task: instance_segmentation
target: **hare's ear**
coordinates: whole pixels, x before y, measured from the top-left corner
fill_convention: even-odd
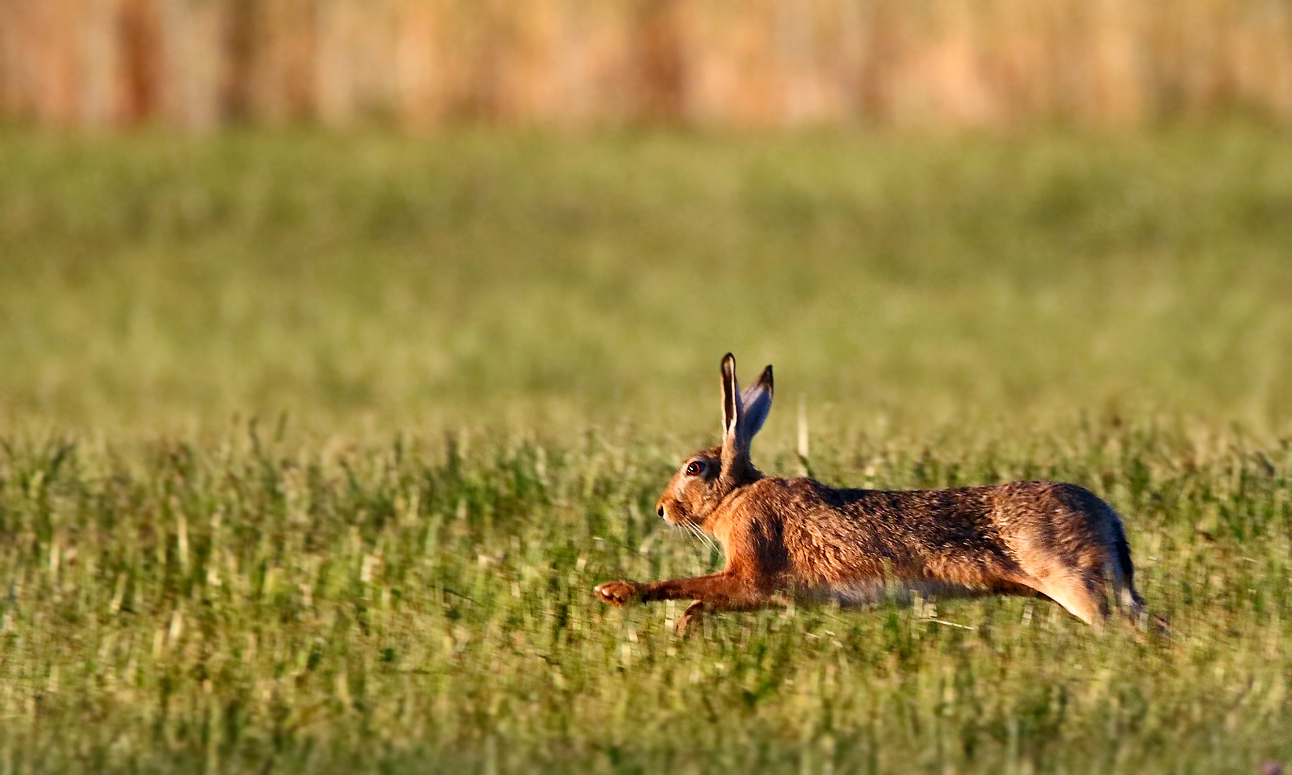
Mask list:
[[[723,358],[721,364],[723,395],[723,433],[725,446],[728,438],[735,439],[741,413],[741,396],[735,374],[735,361],[733,353],[727,353]]]
[[[773,378],[772,365],[767,365],[756,382],[740,394],[741,417],[738,428],[739,435],[743,437],[746,449],[763,425],[770,411],[773,395]]]
[[[756,383],[741,392],[735,374],[735,358],[730,352],[722,359],[723,413],[722,467],[725,474],[733,474],[737,471],[753,466],[749,461],[750,445],[753,437],[761,428],[770,410],[773,388],[771,366],[766,367]]]

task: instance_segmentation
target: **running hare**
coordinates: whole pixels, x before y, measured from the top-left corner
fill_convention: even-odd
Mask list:
[[[964,596],[1007,594],[1049,598],[1089,625],[1100,625],[1110,615],[1106,591],[1111,582],[1118,606],[1139,620],[1144,604],[1133,585],[1133,569],[1123,526],[1114,510],[1088,490],[1072,484],[1029,481],[942,490],[882,491],[831,488],[810,478],[766,478],[750,462],[750,443],[769,413],[773,392],[772,367],[766,367],[757,382],[741,393],[735,375],[735,358],[729,353],[722,359],[723,444],[691,455],[667,485],[658,503],[657,514],[669,523],[714,535],[726,552],[726,567],[712,575],[652,582],[614,581],[597,586],[595,592],[613,605],[673,599],[694,600],[677,625],[679,632],[704,611],[745,610],[791,601],[836,601],[843,605],[868,603],[891,595]]]

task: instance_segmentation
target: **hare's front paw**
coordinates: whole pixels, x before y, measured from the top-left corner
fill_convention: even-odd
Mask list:
[[[641,585],[631,581],[614,581],[598,585],[595,589],[595,593],[605,602],[620,606],[639,601],[641,596]]]

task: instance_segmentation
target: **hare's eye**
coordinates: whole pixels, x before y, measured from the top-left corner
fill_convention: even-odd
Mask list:
[[[686,465],[685,472],[687,476],[697,476],[704,470],[704,464],[700,461],[692,461]]]

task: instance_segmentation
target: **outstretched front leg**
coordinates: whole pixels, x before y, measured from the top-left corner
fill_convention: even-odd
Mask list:
[[[716,574],[645,583],[626,581],[607,582],[596,587],[595,592],[604,601],[621,607],[630,603],[677,599],[690,599],[695,601],[686,610],[675,628],[679,634],[704,611],[729,610],[749,610],[780,603],[780,597],[762,589],[748,577],[728,569]]]

